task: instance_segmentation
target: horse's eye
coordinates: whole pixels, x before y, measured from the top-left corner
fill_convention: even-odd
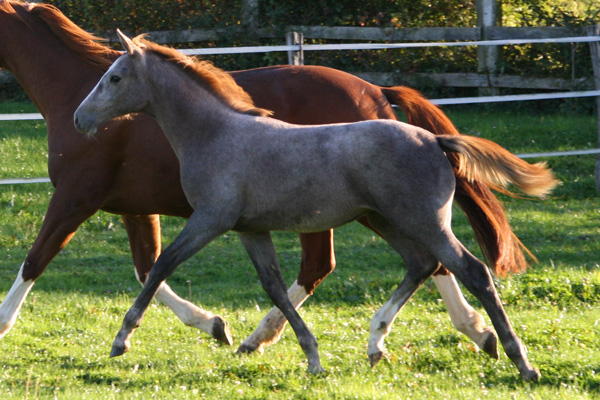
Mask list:
[[[118,83],[121,79],[121,77],[116,75],[114,75],[110,77],[110,82],[113,83]]]

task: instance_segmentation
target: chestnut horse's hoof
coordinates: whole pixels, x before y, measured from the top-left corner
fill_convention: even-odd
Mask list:
[[[383,358],[383,352],[376,352],[378,353],[370,354],[369,357],[370,364],[372,368]]]
[[[490,332],[488,336],[485,340],[483,345],[482,350],[490,356],[495,359],[499,359],[498,347],[497,346],[498,341],[497,338],[494,333]]]
[[[215,316],[213,319],[212,336],[219,341],[226,344],[230,346],[233,345],[233,340],[228,321],[219,316]]]

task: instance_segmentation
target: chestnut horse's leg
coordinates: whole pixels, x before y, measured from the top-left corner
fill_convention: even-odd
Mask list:
[[[450,274],[444,275],[438,274],[434,274],[432,278],[438,289],[441,295],[451,319],[453,326],[458,330],[473,340],[477,346],[492,357],[498,360],[497,338],[492,327],[487,327],[482,315],[475,311],[466,301],[455,279],[454,275]]]
[[[295,309],[299,308],[323,279],[335,269],[335,260],[333,242],[333,230],[299,235],[302,247],[302,254],[300,270],[297,280],[291,285],[288,291],[288,296]],[[256,330],[239,346],[237,353],[250,353],[254,351],[262,352],[264,347],[276,343],[279,339],[285,327],[287,321],[284,314],[275,306],[261,321]]]
[[[0,307],[0,338],[7,334],[14,324],[24,300],[35,281],[44,271],[48,264],[69,241],[79,226],[99,209],[99,205],[91,202],[76,202],[73,198],[73,194],[57,188],[50,201],[49,206],[40,231],[20,270],[12,287]]]
[[[161,252],[161,240],[160,219],[159,215],[142,215],[140,216],[122,216],[124,221],[130,244],[137,278],[143,285],[151,268]],[[169,307],[185,325],[195,327],[207,333],[220,341],[229,345],[233,344],[232,336],[227,321],[218,315],[214,315],[177,296],[164,281],[156,295],[157,299]]]

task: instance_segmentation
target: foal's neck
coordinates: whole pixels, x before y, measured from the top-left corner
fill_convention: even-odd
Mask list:
[[[171,65],[171,74],[166,74],[156,69],[151,78],[154,94],[150,107],[146,111],[158,121],[178,156],[182,155],[181,151],[200,139],[208,140],[216,135],[221,135],[228,131],[227,127],[235,121],[246,116],[232,109],[208,89]]]

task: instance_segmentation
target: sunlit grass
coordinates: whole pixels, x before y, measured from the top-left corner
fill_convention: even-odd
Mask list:
[[[309,376],[306,361],[291,329],[287,328],[279,343],[267,348],[264,354],[238,357],[234,348],[223,346],[193,328],[186,327],[165,307],[154,302],[132,340],[132,351],[121,358],[109,359],[110,346],[125,313],[141,290],[134,276],[126,235],[119,217],[101,212],[89,219],[34,286],[12,331],[0,341],[0,399],[138,399],[159,398],[188,399],[409,399],[592,399],[600,397],[600,257],[600,202],[593,186],[593,156],[547,159],[565,184],[546,201],[502,198],[516,233],[539,260],[527,273],[495,281],[515,330],[528,348],[531,362],[543,372],[540,384],[523,383],[512,363],[502,354],[499,361],[491,360],[453,327],[433,283],[427,282],[402,311],[386,343],[390,355],[372,370],[366,355],[370,319],[403,277],[402,261],[382,240],[355,223],[336,231],[337,269],[326,279],[300,312],[318,340],[325,376]],[[220,238],[180,267],[168,281],[179,295],[229,319],[237,345],[251,333],[271,305],[235,233]],[[497,140],[513,152],[525,152],[592,147],[596,120],[587,116],[509,114],[498,110],[447,110],[463,132]],[[4,298],[39,229],[53,190],[50,184],[0,186],[0,298]],[[0,123],[0,152],[4,155],[2,177],[45,176],[46,135],[39,122]],[[295,278],[300,260],[300,246],[294,234],[276,232],[275,239],[287,283]],[[471,229],[457,207],[453,225],[457,235],[474,253],[479,254]],[[177,235],[185,221],[177,218],[162,218],[165,246]],[[465,292],[468,301],[482,311],[474,297]],[[546,140],[555,125],[562,133]],[[31,147],[22,144],[31,137]]]

